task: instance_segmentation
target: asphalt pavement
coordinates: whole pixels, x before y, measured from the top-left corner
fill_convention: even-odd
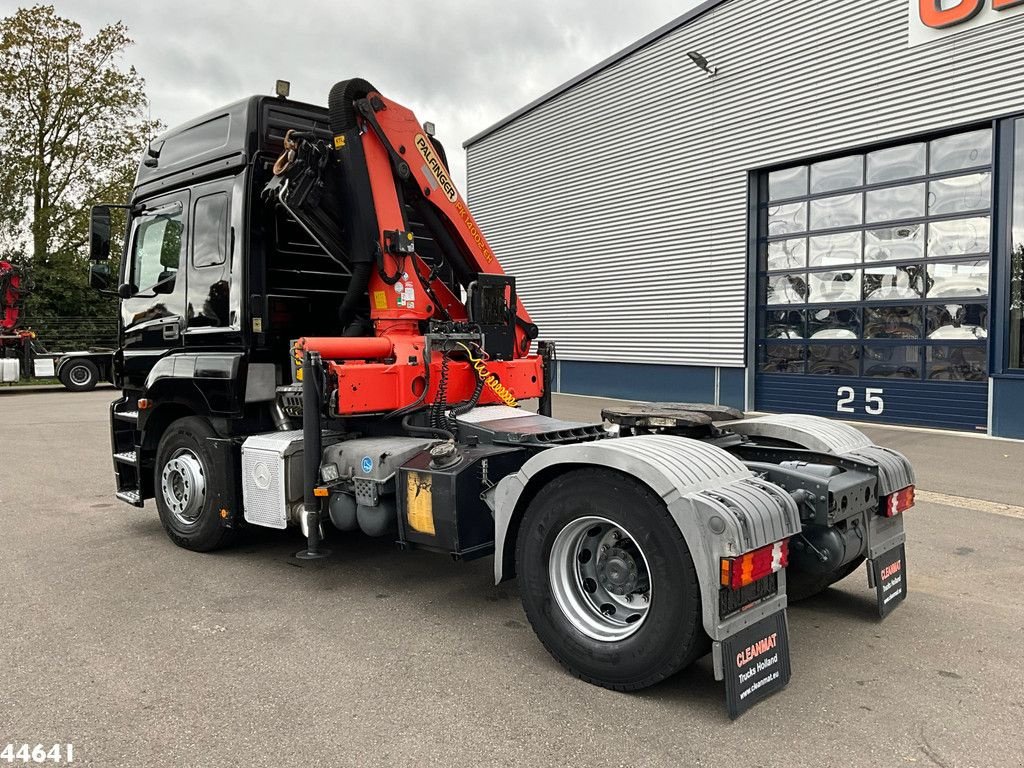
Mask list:
[[[152,501],[141,511],[114,500],[106,409],[113,391],[0,394],[0,751],[5,745],[73,743],[76,764],[101,766],[650,765],[701,766],[1024,766],[1024,688],[1019,670],[1024,634],[1024,518],[976,509],[973,498],[1019,506],[1024,444],[909,430],[870,429],[873,438],[904,451],[917,463],[919,487],[948,503],[922,502],[907,515],[909,600],[880,624],[862,570],[815,599],[790,608],[793,679],[788,688],[732,723],[725,714],[724,694],[707,657],[668,682],[639,694],[613,693],[573,679],[550,658],[527,625],[514,583],[493,587],[491,558],[466,564],[423,552],[401,553],[385,542],[351,534],[331,535],[332,558],[313,564],[293,558],[303,541],[292,532],[253,531],[231,550],[204,556],[176,548],[163,534]],[[598,417],[598,401],[560,397],[555,415]]]

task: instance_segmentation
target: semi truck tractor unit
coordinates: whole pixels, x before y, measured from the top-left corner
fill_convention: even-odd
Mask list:
[[[334,86],[326,109],[275,96],[252,96],[171,130],[149,144],[130,201],[121,275],[109,273],[111,205],[94,206],[91,231],[93,285],[118,285],[121,329],[113,369],[122,394],[110,407],[117,498],[138,507],[153,498],[164,529],[177,545],[202,552],[228,545],[243,526],[298,529],[306,539],[298,558],[323,558],[331,536],[370,536],[464,560],[493,555],[495,583],[517,578],[525,612],[542,644],[572,675],[623,692],[651,686],[710,651],[733,717],[789,680],[787,599],[818,593],[864,564],[883,616],[906,598],[903,514],[913,503],[914,472],[904,457],[844,424],[810,416],[777,415],[748,418],[734,408],[702,403],[650,403],[611,408],[587,421],[566,421],[551,412],[556,343],[541,337],[512,275],[506,274],[449,174],[445,151],[430,126],[359,78]],[[552,243],[549,268],[586,256]]]

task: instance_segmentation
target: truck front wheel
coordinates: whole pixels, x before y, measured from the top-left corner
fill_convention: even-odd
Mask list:
[[[643,484],[617,473],[600,469],[580,469],[566,473],[543,487],[530,503],[520,527],[516,557],[522,600],[528,619],[547,650],[575,676],[610,689],[626,691],[648,687],[677,672],[710,648],[702,625],[700,592],[694,565],[684,539],[662,500]]]
[[[211,473],[213,463],[206,440],[216,435],[211,426],[202,418],[188,417],[172,422],[162,436],[157,451],[154,484],[156,501],[160,520],[167,534],[177,546],[196,551],[211,551],[228,545],[234,530],[227,527],[214,504],[217,488],[230,480]]]
[[[95,387],[99,379],[99,371],[97,367],[91,360],[84,359],[72,359],[66,362],[61,369],[59,377],[61,382],[69,391],[89,391]]]

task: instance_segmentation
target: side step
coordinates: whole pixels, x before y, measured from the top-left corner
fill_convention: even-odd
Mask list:
[[[139,460],[138,432],[137,428],[139,413],[135,400],[126,395],[111,404],[111,447],[116,486],[116,496],[119,500],[137,507],[144,507]]]
[[[138,490],[125,490],[123,491],[117,491],[115,495],[119,500],[137,507],[144,507],[144,503],[141,499]]]

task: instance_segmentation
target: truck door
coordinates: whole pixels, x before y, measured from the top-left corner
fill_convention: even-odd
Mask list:
[[[223,180],[192,188],[189,247],[189,271],[187,283],[185,346],[191,348],[222,348],[241,344],[237,291],[232,291],[232,258],[233,242],[231,222],[231,199],[233,180]]]
[[[185,314],[186,272],[182,269],[187,239],[187,218],[190,196],[187,189],[146,202],[146,210],[132,220],[129,255],[124,268],[124,281],[129,287],[129,296],[121,302],[124,360],[124,387],[139,389],[156,360],[171,351],[181,348]]]

